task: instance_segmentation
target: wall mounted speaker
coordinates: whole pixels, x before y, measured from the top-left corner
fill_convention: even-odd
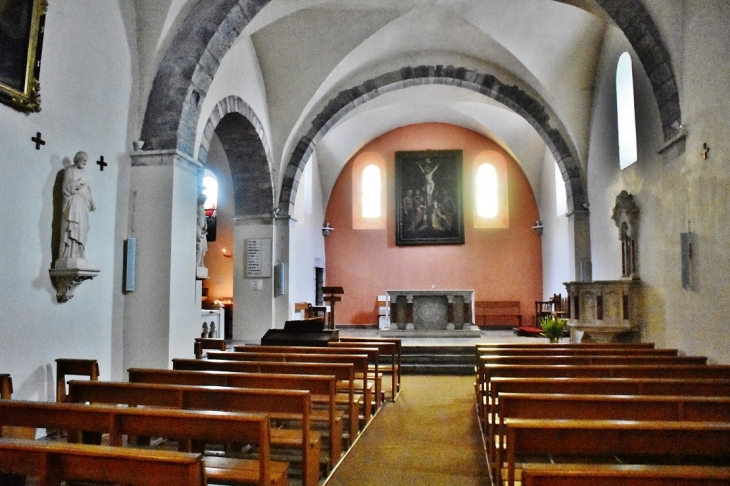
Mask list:
[[[128,238],[124,243],[124,259],[123,286],[124,292],[130,292],[134,291],[135,285],[135,271],[136,249],[136,238]]]
[[[280,263],[275,266],[274,283],[274,291],[276,296],[280,296],[285,294],[285,263]]]
[[[693,240],[693,235],[690,231],[686,233],[680,233],[681,261],[681,268],[682,288],[688,290],[692,290],[692,262]]]

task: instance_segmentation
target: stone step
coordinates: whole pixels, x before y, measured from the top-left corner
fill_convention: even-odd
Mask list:
[[[474,346],[406,346],[402,348],[401,369],[402,374],[438,374],[461,375],[474,375]]]

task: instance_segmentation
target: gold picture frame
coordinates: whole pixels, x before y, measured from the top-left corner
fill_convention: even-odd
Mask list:
[[[39,79],[45,17],[49,0],[0,0],[0,101],[20,111],[29,112],[40,112],[40,86]]]

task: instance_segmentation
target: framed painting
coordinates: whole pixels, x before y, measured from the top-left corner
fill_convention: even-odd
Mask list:
[[[44,24],[47,7],[47,0],[0,0],[0,101],[21,111],[34,112],[40,111],[40,89],[39,78]]]
[[[400,151],[395,154],[396,175],[395,179],[396,189],[396,245],[421,245],[464,244],[463,204],[462,197],[462,150],[446,150],[444,151]]]

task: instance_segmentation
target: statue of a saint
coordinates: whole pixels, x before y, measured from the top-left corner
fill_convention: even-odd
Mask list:
[[[74,156],[73,165],[63,170],[62,195],[62,209],[60,243],[58,258],[70,258],[85,259],[85,247],[89,230],[89,212],[96,209],[93,200],[88,180],[84,169],[88,158],[86,152],[80,151]]]
[[[204,258],[207,251],[207,232],[208,234],[207,220],[204,205],[206,201],[207,197],[205,194],[201,193],[198,198],[197,217],[197,230],[196,251],[197,267],[204,267]]]

